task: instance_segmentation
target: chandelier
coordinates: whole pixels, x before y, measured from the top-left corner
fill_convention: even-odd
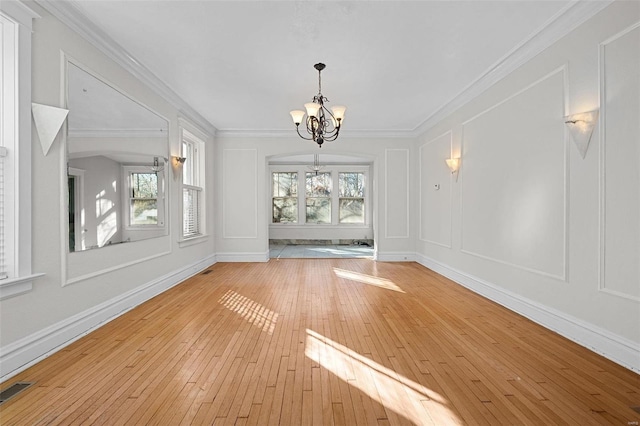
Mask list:
[[[346,106],[333,106],[330,111],[323,104],[329,100],[321,94],[321,71],[327,66],[321,62],[313,66],[318,72],[318,77],[319,89],[318,94],[313,97],[313,101],[304,105],[307,116],[305,120],[305,111],[299,110],[295,110],[290,112],[297,131],[299,136],[306,140],[312,140],[316,142],[320,148],[325,141],[332,141],[337,140],[346,109]],[[311,136],[307,137],[300,133],[300,126],[304,119],[307,133]]]

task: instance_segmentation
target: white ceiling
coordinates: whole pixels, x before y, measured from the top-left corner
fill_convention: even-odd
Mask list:
[[[328,65],[323,74],[323,93],[333,105],[347,105],[344,132],[412,132],[454,99],[497,67],[574,6],[572,1],[206,1],[148,1],[86,0],[73,3],[82,13],[174,91],[217,129],[224,132],[293,132],[293,126],[288,111],[300,108],[317,93],[317,73],[313,67],[318,61]]]

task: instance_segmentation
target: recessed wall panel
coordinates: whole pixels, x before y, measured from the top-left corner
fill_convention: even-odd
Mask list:
[[[640,53],[640,26],[635,27],[618,35],[601,46],[602,83],[602,120],[603,200],[602,247],[603,263],[601,281],[601,288],[640,301]]]
[[[253,149],[223,149],[223,180],[222,184],[223,194],[223,238],[257,238],[257,151]]]
[[[463,150],[461,170],[462,204],[462,251],[527,270],[563,279],[565,274],[566,210],[566,149],[564,121],[564,69],[559,69],[464,123],[463,128]]]
[[[385,154],[385,238],[409,238],[409,152],[407,149],[386,149]]]
[[[451,247],[451,233],[452,229],[451,208],[452,187],[453,177],[445,161],[451,154],[451,144],[452,132],[447,133],[421,146],[419,151],[420,163],[420,240],[447,247]]]

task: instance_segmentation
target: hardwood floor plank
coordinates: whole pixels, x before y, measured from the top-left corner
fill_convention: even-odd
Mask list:
[[[33,381],[37,384],[0,406],[0,424],[5,425],[72,425],[79,424],[175,425],[217,424],[236,425],[286,425],[523,424],[630,424],[640,420],[640,414],[629,407],[640,406],[640,376],[486,299],[417,264],[376,262],[368,259],[274,259],[266,263],[217,263],[205,275],[199,274],[130,311],[14,377],[11,381]]]

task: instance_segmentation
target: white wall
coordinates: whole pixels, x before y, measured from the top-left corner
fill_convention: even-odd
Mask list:
[[[616,2],[429,130],[417,143],[419,154],[415,163],[420,171],[417,255],[420,262],[629,367],[640,370],[640,128],[640,54],[640,2]],[[601,108],[601,116],[585,159],[581,157],[564,124],[564,115]],[[444,161],[449,153],[462,158],[458,179],[450,174]]]
[[[180,207],[181,193],[179,171],[171,171],[168,184],[170,207],[168,214],[170,232],[168,236],[83,252],[66,253],[67,228],[66,207],[67,199],[66,148],[64,135],[59,135],[47,156],[43,156],[35,130],[32,145],[33,225],[31,245],[34,272],[46,274],[34,281],[32,291],[0,301],[0,382],[51,351],[82,335],[107,320],[114,317],[204,268],[215,261],[213,236],[201,239],[195,244],[179,243],[182,228]],[[64,108],[65,91],[63,69],[67,56],[79,62],[169,121],[169,144],[164,150],[166,156],[178,154],[180,149],[178,133],[178,110],[43,9],[33,5],[42,17],[34,22],[32,61],[32,102]],[[213,162],[214,150],[209,139],[206,153],[208,166]],[[209,229],[213,228],[212,202],[207,205]],[[213,188],[213,180],[209,175],[207,185]]]
[[[101,247],[110,242],[114,243],[121,242],[123,238],[122,207],[122,173],[120,163],[103,156],[96,156],[69,160],[69,167],[91,172],[83,174],[82,185],[84,205],[82,207],[82,218],[85,224],[79,223],[76,232],[81,232],[82,247],[89,248]]]
[[[218,260],[233,261],[267,261],[269,255],[268,250],[269,228],[271,217],[271,183],[268,163],[270,157],[285,154],[291,155],[316,153],[319,148],[311,142],[305,142],[294,135],[290,138],[259,138],[219,137],[216,141],[216,172],[217,216],[216,246]],[[365,157],[371,160],[372,165],[369,177],[369,189],[373,197],[372,222],[378,260],[407,260],[413,257],[415,250],[410,213],[412,202],[410,195],[412,181],[410,159],[415,148],[413,139],[364,139],[341,136],[337,141],[323,146],[322,154],[341,154]],[[305,232],[305,238],[330,239],[325,235],[333,235],[321,230]],[[353,235],[360,239],[364,237],[366,229],[357,229]],[[338,235],[350,235],[347,230]]]

